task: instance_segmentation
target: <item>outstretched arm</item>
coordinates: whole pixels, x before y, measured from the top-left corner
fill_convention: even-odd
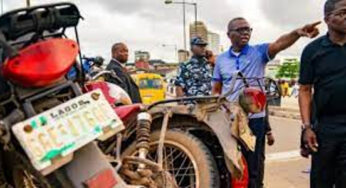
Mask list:
[[[306,25],[304,27],[294,30],[289,33],[283,35],[273,43],[269,44],[268,55],[269,53],[270,58],[274,58],[279,52],[286,49],[291,46],[301,37],[305,37],[312,38],[316,37],[319,33],[319,31],[317,27],[321,22],[319,22],[321,21]]]

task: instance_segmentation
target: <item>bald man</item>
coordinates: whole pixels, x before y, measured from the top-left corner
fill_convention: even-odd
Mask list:
[[[123,88],[129,95],[133,103],[142,103],[141,99],[138,86],[127,72],[125,68],[125,65],[128,60],[128,50],[127,46],[123,43],[115,43],[112,47],[111,54],[112,52],[112,59],[108,65],[106,69],[109,70],[113,70],[117,75],[120,79],[116,79],[111,77],[106,80],[109,81]]]

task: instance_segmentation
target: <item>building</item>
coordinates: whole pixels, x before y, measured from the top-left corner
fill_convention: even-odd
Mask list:
[[[189,58],[189,52],[181,49],[182,50],[178,50],[178,62],[181,63],[187,61]]]
[[[220,35],[216,33],[210,31],[209,32],[207,27],[202,21],[198,21],[190,24],[190,40],[194,37],[198,36],[202,38],[204,40],[208,42],[208,46],[207,49],[211,50],[215,54],[217,55],[220,54]]]
[[[279,69],[281,64],[281,60],[279,59],[275,59],[269,62],[268,63],[265,69],[265,76],[271,78],[275,78],[277,73]]]
[[[190,24],[190,39],[192,39],[194,37],[198,36],[202,38],[203,40],[208,41],[208,30],[206,26],[203,22],[199,21],[195,22],[194,22]]]
[[[149,58],[150,60],[150,53],[146,51],[135,51],[135,67],[138,68],[146,69],[150,69]]]
[[[146,51],[135,51],[135,61],[141,60],[142,61],[148,62],[150,58],[150,53]]]
[[[208,44],[207,49],[211,50],[215,55],[221,54],[220,53],[220,35],[216,33],[210,32],[209,30],[208,35]]]

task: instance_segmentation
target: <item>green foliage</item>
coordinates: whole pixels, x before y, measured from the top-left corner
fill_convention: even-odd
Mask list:
[[[298,77],[299,71],[299,63],[298,59],[294,58],[295,59],[285,59],[283,64],[280,66],[278,71],[276,75],[276,78],[282,79],[280,78],[295,79]]]

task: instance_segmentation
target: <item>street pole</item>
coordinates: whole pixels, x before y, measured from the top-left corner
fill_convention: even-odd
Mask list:
[[[197,5],[196,1],[195,3],[191,2],[186,2],[186,0],[183,0],[178,2],[171,0],[165,0],[165,4],[182,4],[183,6],[183,32],[184,48],[185,52],[187,50],[186,45],[187,47],[186,42],[186,4],[188,5],[192,5],[196,7],[194,7],[195,13],[195,32],[197,36],[197,6]]]
[[[26,3],[27,7],[30,7],[30,0],[26,0]]]
[[[197,3],[194,3],[195,9],[195,32],[197,36]]]
[[[186,7],[185,0],[183,0],[183,30],[184,34],[183,32],[184,36],[184,48],[185,52],[187,50],[186,45],[186,15],[185,10],[186,12]]]
[[[179,61],[178,52],[177,45],[174,45],[175,49],[175,56],[177,59],[177,63]]]

